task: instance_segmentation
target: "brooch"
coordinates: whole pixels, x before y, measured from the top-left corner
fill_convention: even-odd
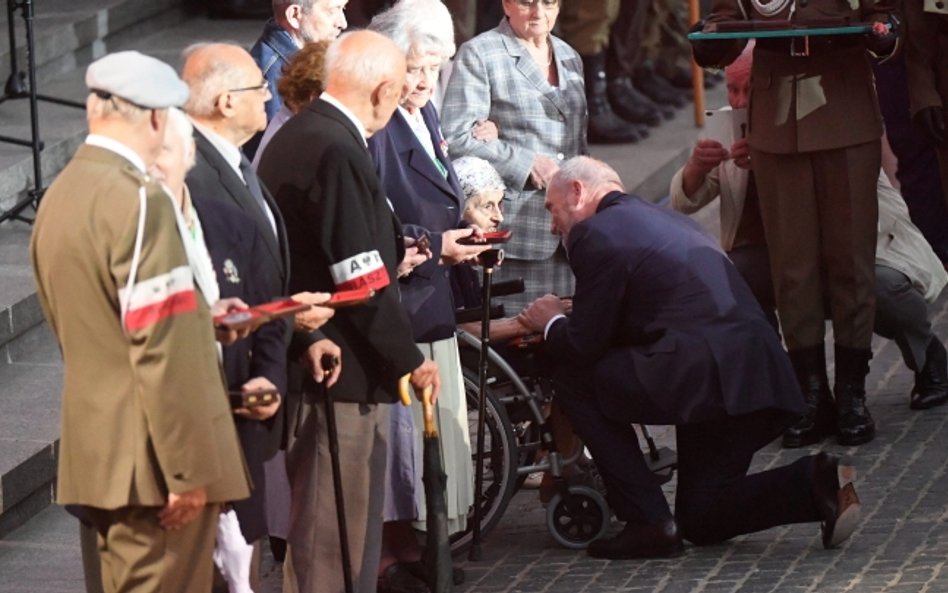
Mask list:
[[[232,284],[240,284],[240,279],[238,269],[231,259],[225,259],[223,266],[223,274],[225,279]]]

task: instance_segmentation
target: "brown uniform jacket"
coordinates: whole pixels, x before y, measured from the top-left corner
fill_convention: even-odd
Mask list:
[[[904,0],[903,7],[906,25],[906,51],[905,55],[909,89],[910,106],[912,115],[925,107],[944,107],[948,94],[948,3],[938,0]]]
[[[860,41],[845,40],[845,47],[828,49],[815,37],[810,39],[814,49],[808,57],[791,57],[788,42],[783,50],[766,49],[765,45],[781,45],[775,40],[756,43],[752,71],[748,142],[755,149],[771,153],[782,154],[827,150],[860,144],[878,139],[882,133],[882,123],[874,87],[869,53]],[[857,22],[886,21],[894,6],[894,0],[858,0],[856,9],[849,0],[809,0],[804,7],[798,1],[793,21],[799,23],[838,17],[847,18]],[[789,8],[769,17],[758,14],[750,0],[714,0],[708,22],[727,20],[787,20]],[[731,63],[746,45],[746,40],[733,40],[731,48],[720,66]],[[696,60],[703,65],[715,65],[704,63],[696,48]]]
[[[163,191],[117,153],[86,143],[79,150],[47,192],[39,210],[30,247],[32,261],[44,313],[59,342],[65,364],[58,474],[58,502],[110,509],[126,506],[164,506],[169,491],[178,493],[205,486],[209,502],[223,502],[248,496],[248,480],[223,385],[208,307],[193,280],[175,223],[172,203]],[[147,212],[136,286],[122,331],[120,296],[130,272],[139,217],[139,188],[145,187]]]

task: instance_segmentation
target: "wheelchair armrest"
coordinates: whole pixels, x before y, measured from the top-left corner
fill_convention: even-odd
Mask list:
[[[456,323],[461,324],[482,321],[483,307],[473,307],[455,311]],[[490,307],[489,315],[491,319],[499,319],[505,317],[505,312],[503,304],[498,304]]]

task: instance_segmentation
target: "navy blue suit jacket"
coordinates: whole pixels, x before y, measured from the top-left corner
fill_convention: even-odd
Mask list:
[[[234,205],[211,198],[195,196],[192,201],[201,223],[218,281],[221,298],[238,297],[251,306],[267,302],[273,298],[266,285],[267,268],[272,265],[263,246],[263,239],[253,220]],[[286,393],[286,323],[274,321],[263,326],[246,338],[222,349],[224,373],[230,390],[239,390],[246,381],[254,377],[263,376],[270,380],[282,393]],[[234,503],[244,536],[250,543],[267,534],[264,494],[263,462],[275,454],[280,444],[282,435],[282,413],[264,422],[235,417],[237,431],[254,486],[249,499]]]
[[[566,248],[577,282],[572,315],[553,324],[547,335],[547,349],[559,360],[575,366],[578,373],[593,368],[595,396],[604,414],[630,422],[654,424],[681,424],[711,421],[765,409],[786,410],[788,420],[804,412],[804,404],[788,358],[748,287],[716,242],[688,217],[615,191],[603,199],[596,214],[570,229]]]
[[[439,264],[442,244],[441,232],[467,225],[461,219],[464,196],[452,164],[443,151],[440,125],[435,107],[430,102],[420,110],[432,140],[436,156],[448,171],[447,178],[440,172],[401,113],[397,110],[387,126],[368,140],[369,148],[386,194],[403,226],[403,233],[412,238],[426,233],[431,239],[432,258],[400,281],[402,303],[409,313],[415,341],[430,342],[453,336],[456,328],[455,313],[448,267]]]

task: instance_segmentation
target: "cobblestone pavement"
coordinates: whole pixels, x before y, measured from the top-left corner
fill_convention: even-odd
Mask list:
[[[484,561],[464,563],[469,580],[460,590],[465,592],[556,593],[602,593],[616,591],[650,591],[658,593],[750,593],[788,592],[931,593],[948,591],[948,474],[948,407],[918,412],[908,409],[908,395],[915,377],[903,363],[895,343],[877,338],[869,381],[870,407],[879,430],[875,440],[865,445],[847,448],[826,441],[822,448],[852,457],[859,471],[856,487],[863,504],[863,521],[851,539],[838,550],[823,550],[817,524],[792,525],[744,536],[724,544],[702,548],[689,546],[683,558],[658,561],[604,561],[559,547],[545,529],[545,515],[534,492],[524,490],[517,495],[497,529],[489,535],[484,546]],[[812,450],[782,450],[775,442],[759,452],[752,471],[787,464]],[[938,336],[948,336],[948,297],[936,302],[934,324]],[[672,431],[659,432],[659,440],[673,446]],[[674,491],[674,479],[665,488],[670,496]]]
[[[863,504],[863,520],[853,537],[836,550],[823,550],[817,524],[792,525],[744,536],[724,544],[701,548],[688,546],[684,556],[671,561],[602,561],[559,546],[545,529],[545,513],[534,490],[517,492],[498,527],[486,536],[481,562],[462,561],[468,581],[458,589],[460,593],[585,593],[638,592],[673,593],[935,593],[948,592],[948,474],[948,406],[918,413],[908,408],[908,395],[915,377],[904,365],[895,344],[877,338],[869,381],[870,407],[879,429],[875,441],[859,447],[846,448],[827,441],[822,448],[852,457],[858,467],[857,490]],[[816,449],[782,450],[775,442],[761,451],[755,460],[753,471],[785,464]],[[948,296],[936,302],[934,323],[937,335],[948,336]],[[674,445],[672,429],[655,430],[660,444]],[[267,591],[279,591],[279,576],[272,573],[267,579]],[[665,486],[669,497],[674,491],[674,479]]]

